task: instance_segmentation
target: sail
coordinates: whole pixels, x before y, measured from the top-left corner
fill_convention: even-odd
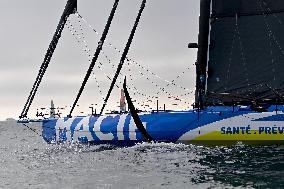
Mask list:
[[[206,93],[205,97],[207,105],[220,104],[229,104],[238,102],[243,103],[271,101],[274,102],[280,102],[284,93],[284,0],[212,0],[212,6],[210,22],[210,40],[207,72]]]

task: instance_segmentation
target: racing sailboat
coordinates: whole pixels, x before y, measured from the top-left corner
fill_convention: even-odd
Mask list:
[[[196,87],[194,109],[186,111],[169,111],[137,112],[127,88],[127,78],[125,79],[123,87],[130,112],[118,114],[102,114],[78,117],[72,117],[72,112],[82,92],[102,47],[119,0],[116,0],[96,52],[69,115],[64,118],[53,118],[42,120],[42,136],[46,142],[91,142],[97,144],[103,143],[129,145],[144,141],[184,143],[214,144],[223,145],[240,143],[251,144],[284,144],[284,100],[283,96],[284,88],[284,67],[282,63],[284,59],[284,2],[280,0],[200,0],[199,36],[198,43],[190,43],[188,47],[199,49],[196,64]],[[56,33],[50,46],[43,64],[20,118],[20,123],[26,116],[29,108],[55,48],[68,16],[77,10],[77,0],[68,0],[67,4]],[[134,26],[107,96],[102,110],[107,102],[128,52],[137,26],[145,5],[146,1],[144,0],[142,4]]]

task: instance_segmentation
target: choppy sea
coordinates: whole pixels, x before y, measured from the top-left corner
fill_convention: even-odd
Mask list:
[[[95,146],[81,145],[48,145],[37,135],[29,130],[28,128],[11,123],[0,123],[0,188],[72,188],[95,189],[97,188],[108,189],[161,188],[237,188],[284,188],[284,146],[267,146],[252,147],[243,145],[239,145],[228,147],[208,147],[192,145],[174,144],[149,144],[145,143],[130,147],[123,148],[106,145]]]

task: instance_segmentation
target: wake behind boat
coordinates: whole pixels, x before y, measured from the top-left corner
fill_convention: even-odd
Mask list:
[[[284,55],[283,48],[284,40],[283,36],[284,28],[282,24],[284,20],[284,3],[280,0],[201,0],[200,8],[199,35],[198,43],[190,43],[188,48],[198,48],[196,67],[196,85],[194,109],[186,111],[170,111],[138,112],[133,104],[133,100],[128,92],[126,79],[124,85],[124,90],[130,113],[111,114],[103,115],[104,110],[122,68],[140,19],[146,4],[146,0],[143,0],[141,6],[115,74],[99,115],[95,115],[79,117],[72,117],[72,113],[82,93],[101,51],[106,37],[119,2],[116,0],[113,6],[104,31],[84,80],[69,114],[66,118],[54,118],[42,120],[42,136],[48,143],[65,142],[89,142],[97,144],[108,143],[122,145],[129,145],[144,141],[184,143],[196,143],[214,145],[220,145],[235,144],[239,142],[250,144],[284,144],[284,101],[283,96],[284,84],[283,65]],[[22,119],[27,117],[27,113],[54,51],[68,17],[77,12],[77,0],[68,0],[66,7],[37,78],[20,117]]]

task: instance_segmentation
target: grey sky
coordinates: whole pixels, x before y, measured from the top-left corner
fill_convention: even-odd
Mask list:
[[[18,117],[29,93],[61,15],[66,2],[65,0],[10,0],[0,2],[1,9],[0,16],[2,26],[0,32],[0,46],[1,54],[0,59],[1,73],[0,88],[1,93],[0,104],[0,120],[9,117]],[[196,56],[196,51],[187,49],[188,42],[197,42],[198,31],[199,0],[148,0],[146,7],[129,53],[129,57],[136,61],[161,77],[168,80],[173,80],[186,68],[194,63]],[[73,102],[89,65],[88,57],[83,50],[84,44],[78,44],[67,27],[66,27],[52,60],[37,94],[29,115],[33,117],[38,107],[48,107],[52,98],[57,106],[70,106]],[[141,0],[121,0],[107,39],[107,42],[112,44],[121,50],[123,49],[139,9]],[[114,0],[78,0],[78,12],[101,34]],[[101,108],[102,98],[97,87],[96,81],[92,75],[79,102],[79,106],[75,112],[76,116],[82,111],[88,113],[90,104],[98,104],[97,108]],[[133,83],[140,92],[149,96],[155,96],[159,89],[140,74],[137,66],[129,65],[132,71]],[[102,53],[99,60],[103,65],[103,71],[95,67],[95,73],[104,97],[110,84],[105,75],[113,76],[114,71]],[[189,89],[193,89],[196,80],[193,65],[176,83]],[[99,38],[84,22],[83,29],[87,43],[93,55]],[[178,106],[169,106],[176,101],[170,101],[167,94],[160,92],[159,96],[161,103],[165,103],[169,109],[182,109],[189,105],[178,102]],[[105,45],[104,51],[116,66],[121,56],[113,49]],[[119,98],[119,89],[114,90],[109,105],[106,109],[115,109]],[[174,96],[184,94],[188,91],[170,85],[166,90]],[[150,75],[146,74],[151,80],[163,88],[167,83]],[[77,18],[73,15],[69,20],[79,32],[80,30]],[[134,95],[132,89],[131,93],[136,100],[141,103],[148,100],[139,94]],[[182,97],[189,103],[193,101],[193,94]],[[122,73],[129,77],[127,63]],[[68,108],[62,113],[67,114]],[[150,107],[155,107],[150,102]]]

